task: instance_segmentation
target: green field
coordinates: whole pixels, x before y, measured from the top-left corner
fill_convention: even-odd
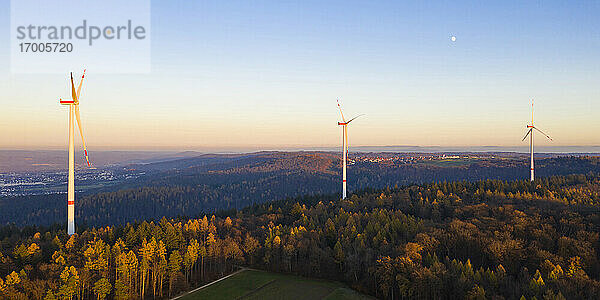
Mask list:
[[[374,299],[370,297],[359,293],[338,282],[300,277],[296,276],[279,274],[255,270],[246,270],[222,281],[216,283],[198,291],[180,298],[184,300],[201,299],[284,299],[288,300],[297,299],[324,299],[328,300],[341,299]]]

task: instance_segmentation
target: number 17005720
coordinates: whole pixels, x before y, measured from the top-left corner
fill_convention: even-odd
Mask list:
[[[73,45],[70,43],[19,43],[20,52],[26,53],[27,52],[37,53],[44,52],[73,52]]]

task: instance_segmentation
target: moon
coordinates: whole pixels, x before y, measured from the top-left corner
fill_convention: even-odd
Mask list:
[[[451,41],[454,42],[456,41],[456,36],[451,36]]]

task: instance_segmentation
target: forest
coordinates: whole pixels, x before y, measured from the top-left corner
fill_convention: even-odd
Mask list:
[[[163,218],[157,221],[140,221],[119,225],[80,228],[74,236],[66,236],[62,224],[42,227],[8,225],[0,228],[0,299],[163,299],[231,272],[241,266],[345,282],[356,290],[384,299],[600,299],[599,227],[600,223],[600,174],[590,173],[585,175],[551,176],[534,181],[516,180],[445,181],[434,183],[361,190],[342,201],[337,194],[309,195],[266,203],[258,203],[239,210],[231,209],[193,218]]]
[[[176,167],[160,173],[115,187],[86,194],[76,193],[76,219],[78,225],[100,226],[132,223],[136,221],[159,221],[162,217],[173,218],[180,216],[194,217],[222,210],[239,209],[251,205],[306,195],[324,195],[340,191],[340,157],[333,153],[305,152],[296,153],[282,152],[271,152],[240,156],[233,160],[224,160],[218,156],[215,162],[204,157],[187,159],[180,161],[141,166],[146,169]],[[412,164],[358,163],[348,167],[348,189],[354,191],[369,188],[391,188],[417,184],[448,181],[474,181],[486,179],[515,180],[529,178],[528,160],[500,157],[495,159],[479,159],[468,163],[448,166],[423,163]],[[49,225],[66,220],[65,194],[44,195],[0,198],[0,224],[31,225]],[[600,159],[596,157],[556,157],[537,160],[537,176],[600,173]]]

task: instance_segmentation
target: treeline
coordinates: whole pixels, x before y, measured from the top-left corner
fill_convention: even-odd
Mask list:
[[[379,190],[364,190],[343,201],[336,196],[311,196],[255,205],[242,210],[194,219],[175,219],[87,229],[71,237],[65,235],[64,228],[0,227],[0,299],[119,299],[164,298],[230,272],[239,265],[342,281],[362,292],[386,299],[598,299],[600,295],[599,229],[600,225],[600,177],[595,175],[571,175],[545,178],[533,182],[492,180],[472,182],[447,182]]]
[[[239,209],[251,205],[304,195],[316,195],[340,192],[339,157],[329,153],[262,153],[257,155],[249,155],[235,160],[209,164],[203,158],[201,166],[173,170],[121,186],[119,190],[102,192],[89,195],[76,194],[76,220],[79,225],[100,226],[146,220],[158,220],[162,217],[195,216],[220,210]],[[449,181],[473,181],[487,179],[512,180],[524,179],[529,176],[527,161],[510,159],[482,159],[472,163],[453,166],[440,166],[425,164],[359,164],[348,167],[349,190],[354,191],[369,188],[392,188],[415,184]],[[0,224],[31,225],[48,225],[66,220],[65,194],[36,196],[0,198]],[[578,173],[585,174],[589,172],[600,173],[600,160],[596,157],[560,157],[538,160],[536,172],[540,177]]]

